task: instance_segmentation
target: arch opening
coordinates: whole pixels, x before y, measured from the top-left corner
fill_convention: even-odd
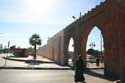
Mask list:
[[[74,41],[72,37],[71,37],[69,41],[68,50],[68,64],[69,66],[73,66],[73,62],[74,50]]]
[[[90,31],[88,35],[88,37],[86,43],[86,54],[87,68],[93,68],[91,69],[95,68],[98,69],[102,69],[100,74],[103,74],[104,76],[104,49],[103,45],[104,47],[103,36],[102,32],[99,27],[95,26],[90,30]]]

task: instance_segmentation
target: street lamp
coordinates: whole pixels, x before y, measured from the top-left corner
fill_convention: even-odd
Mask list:
[[[76,17],[74,16],[71,17],[74,19],[76,19]],[[79,19],[81,19],[81,11],[80,14]]]
[[[9,53],[10,47],[9,49],[10,45],[10,41],[8,41],[7,53],[5,62],[4,66],[6,67],[7,62],[7,58]]]
[[[74,19],[76,19],[76,17],[74,16],[71,17]]]
[[[92,48],[90,49],[92,49],[96,46],[95,43],[96,42],[93,42],[88,45]]]
[[[78,43],[79,47],[78,54],[79,55],[81,50],[80,43],[80,25],[81,17],[81,13],[80,11],[80,15],[78,19],[78,21],[77,18],[74,16],[72,16],[73,19],[77,20],[78,25],[78,29],[77,27],[78,31]]]

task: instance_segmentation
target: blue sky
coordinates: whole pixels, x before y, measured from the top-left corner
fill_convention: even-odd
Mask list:
[[[2,45],[7,45],[7,42],[10,41],[10,45],[15,45],[18,47],[22,47],[22,48],[30,46],[28,40],[29,42],[29,37],[34,33],[36,33],[40,35],[42,40],[42,45],[46,44],[48,37],[51,37],[58,32],[67,26],[75,20],[71,17],[74,16],[77,18],[79,17],[79,14],[81,11],[82,15],[93,8],[98,4],[105,0],[0,0],[0,43],[4,44]],[[91,42],[91,37],[90,40],[89,42]],[[96,32],[92,33],[95,34]],[[96,35],[98,35],[97,33]]]

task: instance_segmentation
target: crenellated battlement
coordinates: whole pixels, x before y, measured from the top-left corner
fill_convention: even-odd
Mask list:
[[[95,8],[93,8],[86,13],[81,17],[81,21],[84,22],[88,20],[90,18],[103,11],[104,11],[104,6],[107,2],[107,0],[103,2],[102,2],[98,5],[95,6]]]
[[[125,0],[107,0],[103,2],[102,2],[98,5],[95,6],[95,8],[93,8],[86,13],[82,16],[81,17],[81,21],[82,23],[89,20],[90,18],[95,16],[100,13],[104,11],[106,7],[106,4],[113,4],[117,6],[120,10],[124,11],[125,5]],[[77,22],[79,20],[78,18]]]
[[[75,21],[73,22],[69,25],[64,28],[65,31],[67,31],[72,28],[76,26],[78,24],[79,26],[79,23],[83,23],[87,22],[91,19],[95,17],[104,12],[105,12],[105,9],[106,11],[109,7],[113,7],[113,5],[117,7],[115,8],[117,8],[123,13],[125,13],[121,11],[124,11],[125,4],[125,0],[106,0],[103,2],[99,2],[101,3],[97,5],[93,8],[87,12]]]

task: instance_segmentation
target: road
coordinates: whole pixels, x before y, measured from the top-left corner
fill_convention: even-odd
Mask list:
[[[73,71],[67,70],[0,70],[0,83],[74,83],[73,80]]]
[[[1,69],[0,72],[0,83],[75,83],[74,80],[74,71],[72,70],[13,70],[5,69]],[[109,81],[105,79],[95,76],[86,73],[85,76],[87,83],[115,83],[110,81]]]

